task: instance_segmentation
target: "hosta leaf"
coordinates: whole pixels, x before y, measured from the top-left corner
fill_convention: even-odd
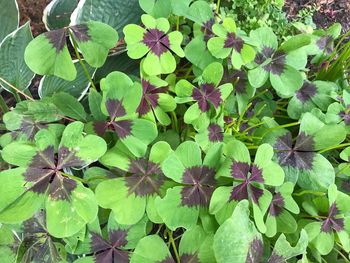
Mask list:
[[[151,235],[145,237],[139,241],[131,258],[131,263],[138,263],[140,262],[149,263],[166,262],[173,263],[174,261],[166,245],[162,239],[159,236],[155,235]]]
[[[2,25],[0,31],[0,42],[9,34],[17,28],[19,23],[19,13],[18,6],[16,0],[1,0],[0,3],[0,24]]]
[[[28,67],[25,63],[24,59],[24,55],[25,49],[28,44],[33,38],[31,32],[30,25],[31,24],[27,23],[22,26],[11,34],[6,37],[0,45],[0,58],[1,64],[0,71],[0,75],[3,79],[22,91],[28,88],[34,76],[34,74]],[[15,92],[7,84],[0,81],[0,85],[10,92]],[[9,3],[13,2],[11,0]],[[8,7],[4,8],[7,9]]]
[[[53,0],[48,4],[44,10],[43,19],[45,25],[48,30],[52,30],[62,28],[70,25],[70,17],[75,8],[76,8],[79,1],[77,0]]]
[[[241,201],[236,207],[231,217],[224,222],[219,228],[215,234],[213,246],[217,262],[235,262],[239,263],[252,262],[259,262],[263,254],[263,241],[260,233],[256,229],[253,223],[250,221],[249,216],[248,201]]]
[[[39,95],[41,98],[53,96],[55,93],[64,92],[69,94],[78,99],[82,98],[90,87],[90,83],[80,63],[77,61],[73,63],[77,72],[77,77],[72,81],[68,81],[58,77],[54,76],[45,76],[41,79],[38,90]],[[88,71],[89,75],[93,77],[96,70],[90,66],[85,62],[83,62]]]
[[[106,24],[100,22],[94,21],[90,21],[85,24],[71,26],[70,28],[75,41],[77,42],[79,49],[83,55],[88,64],[95,68],[101,67],[104,63],[107,57],[109,50],[115,46],[118,40],[118,35],[116,31],[110,26]]]
[[[81,3],[75,10],[71,18],[71,23],[75,25],[75,24],[79,24],[93,20],[94,21],[98,21],[109,24],[111,26],[116,29],[119,34],[122,35],[122,30],[125,25],[133,23],[139,23],[142,12],[141,8],[139,6],[138,0],[125,1],[121,0],[88,0]]]

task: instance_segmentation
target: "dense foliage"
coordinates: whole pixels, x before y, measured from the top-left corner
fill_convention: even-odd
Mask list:
[[[88,263],[131,262],[135,263],[184,262],[220,263],[261,262],[349,262],[350,240],[350,125],[350,93],[348,80],[350,44],[341,45],[345,36],[339,40],[341,26],[336,24],[325,30],[315,30],[299,22],[293,35],[277,32],[267,24],[255,23],[233,12],[240,6],[230,7],[199,0],[80,1],[78,6],[71,1],[55,0],[48,7],[44,16],[48,31],[33,39],[28,23],[16,29],[18,22],[16,3],[12,0],[6,28],[1,29],[0,60],[0,85],[17,99],[16,105],[9,109],[1,97],[1,107],[4,112],[1,138],[0,207],[0,262],[65,262]],[[34,100],[28,87],[35,74],[43,75],[39,87],[40,99]],[[264,5],[280,10],[284,1],[267,1]],[[70,20],[61,14],[72,13]]]

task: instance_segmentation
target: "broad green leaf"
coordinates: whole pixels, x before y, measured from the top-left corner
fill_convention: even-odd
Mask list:
[[[107,24],[111,26],[116,29],[120,36],[122,36],[122,30],[125,25],[133,23],[137,24],[140,22],[140,18],[142,11],[137,0],[124,1],[122,0],[86,0],[88,1],[81,2],[78,6],[74,11],[71,17],[71,24],[75,25],[90,21],[99,21]]]
[[[1,26],[0,31],[0,42],[9,34],[17,28],[19,24],[19,13],[18,6],[16,0],[1,0],[0,3],[0,22]]]
[[[60,92],[60,93],[53,94],[55,95],[51,98],[52,101],[62,113],[66,116],[73,118],[77,120],[85,121],[86,119],[86,113],[83,107],[78,101],[77,99],[67,93]]]
[[[0,59],[1,63],[0,72],[0,77],[22,91],[28,88],[35,74],[29,69],[24,60],[24,55],[25,49],[29,42],[33,39],[31,31],[30,25],[31,24],[27,23],[9,35],[1,42],[0,47]],[[5,89],[10,92],[15,92],[12,88],[5,83],[0,80],[0,85]],[[0,10],[3,10],[0,5]],[[10,3],[13,1],[11,0],[8,2]],[[4,19],[2,16],[0,19]],[[8,7],[4,8],[7,9]]]
[[[44,10],[43,19],[45,25],[48,30],[52,30],[62,28],[70,25],[70,17],[72,13],[77,6],[79,1],[77,0],[53,0],[48,4]]]
[[[101,22],[94,21],[90,21],[85,24],[78,25],[70,27],[75,42],[77,42],[79,49],[87,63],[93,67],[101,67],[104,63],[107,57],[108,53],[110,49],[116,46],[119,37],[116,31],[110,26]]]
[[[263,254],[263,241],[260,233],[256,229],[253,223],[249,218],[248,200],[244,200],[237,205],[231,217],[224,222],[219,228],[215,234],[213,247],[214,249],[216,259],[218,263],[235,262],[239,263],[252,262],[258,262]]]
[[[133,263],[150,263],[167,262],[171,262],[173,261],[170,253],[168,249],[168,248],[164,242],[159,236],[155,235],[151,235],[145,237],[139,241],[132,255],[130,262]]]
[[[69,81],[71,81],[75,79],[77,73],[73,63],[70,56],[66,43],[66,39],[67,33],[65,28],[47,32],[40,35],[30,42],[26,48],[24,55],[25,62],[31,70],[38,74],[43,75],[54,75]]]
[[[38,90],[39,95],[41,98],[53,96],[55,93],[64,92],[69,94],[78,99],[82,98],[88,90],[90,86],[90,83],[80,63],[78,61],[74,62],[77,73],[77,77],[72,81],[68,81],[58,77],[54,76],[45,76],[41,79]],[[93,77],[96,70],[90,66],[84,61],[84,64],[88,71],[89,75]]]

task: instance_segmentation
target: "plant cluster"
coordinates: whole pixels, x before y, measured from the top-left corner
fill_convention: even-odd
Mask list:
[[[350,91],[345,72],[339,69],[345,60],[346,49],[337,59],[338,46],[333,45],[340,35],[340,25],[336,24],[328,29],[289,35],[282,42],[270,27],[263,26],[247,32],[237,25],[235,19],[218,15],[220,0],[215,7],[205,1],[169,0],[161,1],[139,0],[142,11],[141,22],[128,23],[121,29],[96,20],[54,28],[31,40],[28,23],[6,37],[0,45],[0,56],[6,48],[23,47],[21,59],[27,63],[15,76],[0,73],[0,82],[4,89],[15,94],[18,102],[10,111],[2,104],[4,133],[0,138],[2,166],[0,177],[0,257],[2,262],[53,262],[98,263],[121,262],[143,263],[198,262],[206,263],[311,262],[349,262],[350,240],[350,145],[348,138],[350,131]],[[44,76],[39,89],[40,99],[34,101],[23,79],[30,80],[33,72]],[[84,2],[72,16],[72,21],[77,21],[94,7]],[[124,70],[106,69],[110,56],[124,62]],[[329,77],[328,68],[336,73]]]

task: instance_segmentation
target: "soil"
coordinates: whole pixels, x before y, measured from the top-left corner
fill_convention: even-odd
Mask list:
[[[293,19],[298,14],[299,10],[314,6],[318,10],[314,13],[313,18],[314,23],[316,24],[318,28],[326,28],[333,24],[333,23],[338,22],[342,24],[342,32],[344,33],[350,30],[350,0],[286,0],[284,9],[289,19]]]
[[[21,25],[25,23],[29,20],[31,21],[31,26],[34,37],[46,31],[44,23],[42,21],[42,17],[44,8],[45,8],[50,1],[51,0],[17,0],[20,12],[20,23]]]

